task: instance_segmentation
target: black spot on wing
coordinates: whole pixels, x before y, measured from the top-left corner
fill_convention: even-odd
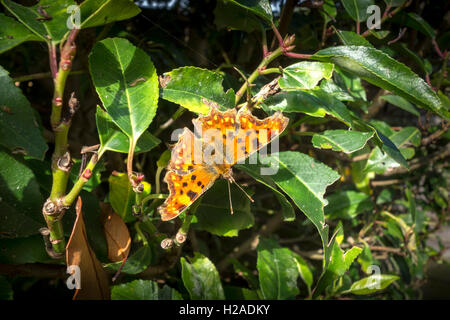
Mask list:
[[[190,189],[187,193],[187,195],[191,200],[195,200],[193,199],[199,194],[195,192],[194,192],[191,190]]]

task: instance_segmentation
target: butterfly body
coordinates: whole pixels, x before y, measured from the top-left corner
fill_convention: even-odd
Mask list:
[[[233,183],[232,165],[244,161],[247,157],[259,150],[279,135],[287,127],[288,119],[278,112],[271,116],[262,120],[255,117],[248,111],[238,112],[234,109],[228,110],[223,112],[219,111],[213,106],[209,114],[193,120],[194,128],[194,133],[185,127],[177,142],[172,149],[171,157],[164,180],[167,184],[170,193],[164,204],[157,208],[163,221],[173,219],[186,209],[207,190],[211,187],[218,178],[222,177]]]

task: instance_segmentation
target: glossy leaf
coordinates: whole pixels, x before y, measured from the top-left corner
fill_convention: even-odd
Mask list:
[[[369,14],[367,11],[368,7],[374,4],[374,0],[342,0],[342,3],[345,9],[352,19],[358,22],[362,22],[366,21],[369,16]]]
[[[131,143],[135,145],[140,136],[144,133],[155,116],[158,98],[158,81],[155,68],[151,60],[145,52],[131,44],[127,39],[109,38],[95,44],[89,57],[90,72],[98,94],[107,112],[113,121],[129,138]]]
[[[310,291],[313,284],[313,275],[308,265],[304,259],[299,255],[295,253],[293,253],[293,255],[297,264],[298,268],[299,274],[307,286],[309,291]]]
[[[113,122],[107,112],[104,111],[97,105],[96,119],[97,129],[99,134],[100,146],[98,153],[100,155],[107,150],[123,153],[129,153],[129,139]],[[135,153],[136,154],[149,151],[158,145],[161,141],[152,135],[146,130],[139,139],[136,146]]]
[[[398,148],[402,147],[405,143],[409,142],[413,145],[417,147],[420,145],[421,141],[421,134],[418,128],[414,127],[405,127],[389,136],[390,139],[395,143]]]
[[[183,257],[180,259],[182,268],[182,279],[185,287],[189,293],[191,300],[221,300],[225,299],[224,293],[219,275],[213,263],[206,257],[199,253],[195,252],[193,258],[189,258],[190,263]]]
[[[358,247],[353,247],[344,253],[344,252],[339,246],[338,242],[334,242],[331,256],[331,260],[327,267],[325,271],[320,278],[316,287],[313,297],[317,297],[321,293],[337,279],[345,274],[345,273],[350,267],[353,262],[358,256],[362,251],[362,249]]]
[[[330,79],[333,73],[334,68],[333,64],[329,63],[324,63],[309,61],[304,61],[291,65],[283,69],[283,76],[278,81],[281,89],[311,89],[315,87],[322,78]]]
[[[273,96],[269,97],[264,103],[269,109],[274,110],[279,110],[285,113],[297,112],[306,114],[315,117],[324,117],[327,112],[326,106],[322,104],[320,100],[314,96],[306,92],[302,91],[290,91],[286,92],[282,92]]]
[[[22,93],[20,89],[14,85],[13,80],[8,76],[8,72],[0,66],[0,144],[6,147],[13,152],[24,154],[42,160],[48,148],[43,138],[29,102]]]
[[[41,41],[43,40],[24,26],[24,25],[12,18],[0,13],[0,54],[24,42],[29,41]]]
[[[0,211],[0,238],[10,238],[25,237],[39,233],[39,228],[45,227],[45,221],[42,215],[42,205],[44,200],[41,194],[35,177],[32,171],[17,158],[7,153],[4,149],[0,148],[0,196],[2,207]]]
[[[396,95],[386,95],[381,97],[381,99],[385,100],[391,104],[396,106],[408,112],[417,116],[419,116],[420,115],[416,108],[407,100],[406,99]]]
[[[325,213],[328,219],[353,219],[359,214],[363,212],[373,210],[373,204],[370,198],[367,194],[359,192],[351,191],[342,191],[340,192],[334,193],[327,197],[329,203],[325,208]]]
[[[218,0],[214,11],[215,19],[215,23],[218,28],[241,30],[248,32],[259,30],[263,27],[263,22],[266,26],[270,27],[272,20],[272,13],[271,6],[268,0],[246,0],[242,1],[230,0]]]
[[[411,12],[407,13],[402,12],[394,18],[394,22],[396,22],[402,25],[402,26],[406,26],[414,29],[417,30],[426,36],[431,38],[435,38],[436,34],[434,30],[429,24],[428,22],[424,20],[421,16],[414,12]]]
[[[275,196],[278,200],[281,206],[284,221],[291,221],[295,220],[295,213],[293,208],[291,204],[281,192],[277,189],[275,184],[270,178],[266,176],[261,174],[259,165],[247,164],[241,164],[234,167],[244,171],[251,176],[257,181],[265,185],[273,191]]]
[[[191,111],[197,113],[205,114],[209,113],[210,105],[214,104],[223,110],[234,107],[235,99],[235,95],[232,88],[225,93],[222,86],[223,76],[217,73],[204,69],[193,67],[182,67],[164,74],[162,88],[162,98],[178,104]]]
[[[292,252],[287,248],[282,248],[273,240],[261,238],[257,248],[258,255],[257,260],[257,267],[262,295],[264,299],[272,299],[276,300],[293,299],[299,292],[297,285],[297,279],[299,275],[298,267]]]
[[[29,7],[20,5],[13,1],[9,0],[1,0],[2,4],[24,25],[43,41],[50,41],[54,43],[59,43],[64,36],[69,31],[66,23],[69,17],[67,10],[70,6],[76,5],[76,2],[72,0],[42,0],[38,3]],[[51,19],[42,19],[44,16],[39,13],[39,8],[43,9]]]
[[[337,34],[343,45],[348,46],[362,46],[373,47],[373,45],[363,37],[352,31],[337,30],[336,34]]]
[[[314,147],[318,148],[327,149],[331,149],[334,151],[342,151],[346,153],[350,153],[354,152],[363,148],[374,133],[367,132],[363,132],[344,130],[327,130],[322,133],[318,134],[314,134],[312,141]]]
[[[382,274],[378,275],[372,275],[353,283],[350,289],[344,293],[351,293],[357,295],[366,295],[370,294],[375,293],[384,289],[390,285],[393,282],[401,278],[394,275],[389,275]]]
[[[111,175],[108,179],[110,188],[109,199],[111,205],[114,210],[126,223],[131,222],[137,220],[132,214],[132,207],[135,203],[135,193],[133,190],[126,173],[118,173],[115,175]],[[144,181],[144,190],[142,193],[143,197],[147,196],[151,192],[151,187],[148,183]]]
[[[327,80],[321,81],[320,85],[320,89],[325,92],[331,95],[337,99],[341,101],[355,101],[355,99],[347,90],[340,86],[338,86],[334,80],[330,79],[331,80]]]
[[[346,70],[373,84],[390,91],[420,106],[422,106],[446,118],[450,119],[450,113],[444,109],[439,99],[433,90],[419,77],[403,64],[393,59],[384,53],[376,49],[362,46],[339,46],[321,50],[312,57],[322,61],[331,61]]]
[[[315,117],[324,117],[327,113],[349,125],[352,120],[352,118],[345,105],[331,95],[319,89],[317,90],[312,90],[307,92],[298,90],[299,91],[292,91],[282,92],[268,98],[264,103],[265,107],[271,110],[279,110],[286,113],[297,112],[303,113]]]
[[[366,93],[365,89],[362,85],[361,78],[355,75],[344,70],[336,65],[335,67],[334,79],[337,85],[341,87],[357,100],[359,99],[365,101],[367,101]]]
[[[267,159],[265,163],[269,164],[270,177],[294,202],[298,207],[316,227],[320,235],[326,258],[323,263],[328,264],[328,256],[330,248],[328,241],[328,227],[325,223],[324,213],[323,209],[327,202],[323,197],[326,187],[336,181],[340,177],[337,173],[327,166],[302,153],[287,151],[289,152],[272,153]]]
[[[271,163],[272,167],[278,166],[278,170],[271,178],[294,202],[316,226],[318,228],[322,229],[324,222],[324,216],[323,209],[327,202],[323,197],[326,187],[336,181],[340,177],[337,173],[327,166],[304,154],[297,152],[288,151],[286,152],[274,153],[267,158]]]
[[[113,286],[111,292],[111,299],[114,300],[182,300],[180,293],[166,285],[159,289],[158,283],[154,281],[138,279],[133,281]]]
[[[125,20],[135,16],[141,12],[138,6],[130,0],[85,0],[80,4],[81,24],[81,28],[88,28],[107,24],[116,21]]]
[[[228,194],[228,188],[226,180],[220,180],[215,182],[212,188],[205,193],[196,211],[197,223],[195,227],[201,230],[205,230],[213,234],[221,236],[237,236],[240,230],[250,228],[254,223],[254,219],[253,215],[250,211],[250,200],[233,183],[231,186],[231,197],[234,213],[231,214],[229,201]]]

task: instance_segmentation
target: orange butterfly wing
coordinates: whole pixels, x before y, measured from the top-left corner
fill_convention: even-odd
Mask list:
[[[172,171],[168,171],[164,179],[168,186],[170,193],[164,204],[159,207],[158,211],[161,215],[161,219],[164,221],[170,220],[176,217],[187,208],[202,194],[213,185],[215,180],[220,176],[213,168],[201,165],[198,165],[192,172],[185,175],[180,175]]]
[[[249,111],[245,111],[238,114],[237,120],[240,126],[240,128],[234,140],[235,162],[233,163],[241,162],[255,152],[259,150],[268,144],[282,133],[288,125],[289,119],[283,116],[279,110],[271,116],[261,120],[252,115]]]
[[[290,120],[285,117],[278,111],[271,116],[261,120],[253,116],[249,111],[245,111],[237,113],[235,109],[228,110],[223,112],[219,111],[213,106],[209,114],[193,120],[196,135],[203,135],[195,137],[189,129],[185,128],[183,133],[179,138],[172,151],[167,173],[164,180],[168,185],[170,193],[165,202],[158,209],[163,221],[171,220],[185,210],[207,190],[212,186],[217,178],[234,164],[243,160],[269,143],[283,132]],[[195,164],[194,159],[194,152],[202,151],[211,143],[215,144],[217,152],[227,153],[227,147],[231,147],[232,154],[226,156],[226,163],[209,165],[205,163]],[[211,129],[218,134],[222,144],[222,149],[217,149],[217,141],[204,141],[204,133]],[[195,150],[195,139],[199,139],[200,143],[199,150]]]
[[[182,175],[190,173],[194,170],[193,156],[194,152],[194,134],[188,128],[184,128],[183,133],[179,136],[178,141],[173,147],[171,151],[171,158],[168,165],[168,170],[174,171],[176,173]]]

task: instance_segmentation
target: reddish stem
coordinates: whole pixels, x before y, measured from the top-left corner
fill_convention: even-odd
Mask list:
[[[50,42],[48,42],[49,54],[49,63],[53,79],[57,78],[56,77],[57,71],[57,59],[56,46]]]

